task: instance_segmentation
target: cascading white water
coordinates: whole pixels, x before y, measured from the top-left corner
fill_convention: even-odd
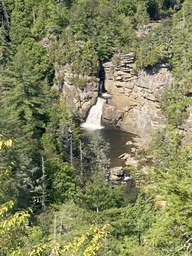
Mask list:
[[[101,125],[101,118],[104,104],[105,104],[106,101],[107,100],[99,97],[98,96],[96,104],[91,108],[85,123],[82,124],[83,129],[84,128],[91,129],[101,129],[104,127],[102,126]]]

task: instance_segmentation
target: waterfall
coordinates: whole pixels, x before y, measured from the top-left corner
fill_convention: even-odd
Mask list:
[[[84,128],[91,129],[99,129],[104,128],[101,125],[101,118],[104,104],[105,104],[106,101],[107,100],[99,97],[98,96],[96,104],[91,108],[85,123],[82,124],[83,129]]]

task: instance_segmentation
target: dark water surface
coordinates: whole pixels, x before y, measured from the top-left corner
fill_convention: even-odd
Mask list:
[[[126,153],[131,153],[131,148],[134,146],[130,145],[126,145],[126,142],[132,140],[135,136],[133,134],[109,128],[102,128],[104,129],[92,130],[87,130],[86,128],[85,133],[86,137],[91,137],[95,135],[100,135],[105,141],[109,143],[110,147],[108,155],[108,158],[110,158],[111,166],[112,167],[119,166],[123,166],[125,162],[125,161],[118,158],[121,154]]]

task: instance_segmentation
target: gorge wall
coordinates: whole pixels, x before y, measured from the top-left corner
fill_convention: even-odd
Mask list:
[[[102,122],[107,126],[112,126],[119,129],[136,134],[144,138],[148,139],[150,134],[155,128],[163,126],[165,121],[159,106],[159,101],[161,93],[164,87],[170,84],[172,80],[171,74],[167,65],[163,64],[159,64],[151,69],[138,71],[135,64],[135,57],[134,53],[129,53],[127,54],[123,54],[115,55],[112,60],[103,64],[105,71],[105,87],[109,93],[113,95],[112,99],[109,99],[105,105],[103,111]],[[85,119],[89,110],[95,103],[98,96],[98,85],[99,79],[91,77],[74,74],[73,73],[69,64],[62,67],[56,66],[56,86],[62,91],[65,101],[71,110],[72,111],[79,111],[82,119]]]
[[[145,71],[144,70],[138,71],[135,64],[135,56],[133,52],[128,54],[123,54],[114,56],[113,60],[104,64],[106,75],[106,79],[105,84],[107,91],[113,95],[112,99],[108,100],[108,103],[104,106],[103,121],[106,125],[112,125],[122,130],[137,134],[147,139],[152,131],[156,128],[164,125],[164,119],[159,106],[160,95],[164,87],[169,85],[173,79],[167,65],[163,64],[159,64],[152,68]]]
[[[80,74],[75,74],[72,70],[71,65],[67,64],[64,66],[60,66],[56,64],[55,67],[55,82],[54,87],[56,87],[63,95],[64,100],[68,107],[71,112],[79,111],[80,115],[82,119],[85,119],[90,109],[96,102],[98,95],[98,79],[95,77],[84,76]]]

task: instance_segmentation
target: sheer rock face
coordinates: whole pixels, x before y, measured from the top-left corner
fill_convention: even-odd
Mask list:
[[[121,54],[114,56],[112,60],[103,64],[105,72],[105,87],[108,93],[113,95],[112,99],[108,99],[104,107],[102,119],[104,125],[118,128],[124,131],[130,132],[139,135],[147,140],[152,131],[156,128],[164,125],[164,118],[160,110],[159,103],[160,96],[164,87],[170,84],[172,80],[171,74],[168,68],[165,64],[159,64],[152,68],[145,71],[144,70],[138,71],[135,64],[135,53],[129,53],[127,54]],[[63,94],[65,102],[71,107],[72,111],[79,111],[83,119],[85,119],[91,107],[95,104],[98,93],[99,78],[87,77],[75,74],[71,70],[70,65],[66,65],[62,67],[55,65],[56,75],[56,83],[55,85]],[[78,83],[80,82],[83,89],[80,89]]]
[[[116,62],[112,61],[104,64],[106,76],[105,86],[108,92],[113,95],[112,99],[108,100],[107,104],[104,106],[103,121],[106,125],[112,125],[122,130],[137,134],[148,139],[152,131],[156,128],[164,125],[164,118],[160,110],[159,103],[160,96],[164,87],[170,84],[172,80],[171,74],[168,68],[165,64],[160,64],[152,68],[145,71],[136,72],[135,61],[135,57],[133,53],[130,53],[125,55],[119,55]]]
[[[55,88],[60,91],[63,95],[64,100],[68,107],[71,112],[79,111],[80,114],[82,119],[85,119],[90,109],[96,102],[96,100],[98,96],[98,79],[92,78],[94,77],[84,76],[80,74],[76,74],[71,70],[71,66],[67,64],[66,65],[61,67],[62,66],[55,65],[55,75],[56,81],[54,85]]]

